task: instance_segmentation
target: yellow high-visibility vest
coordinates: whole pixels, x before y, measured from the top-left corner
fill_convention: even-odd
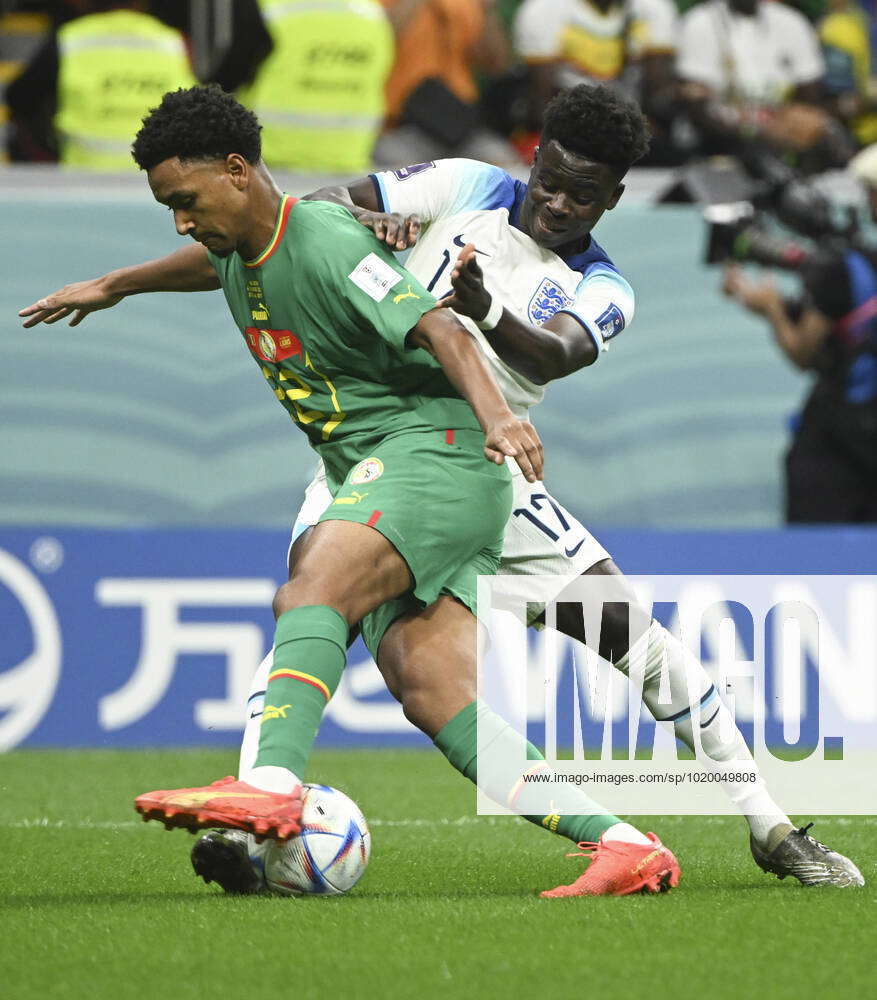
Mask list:
[[[64,24],[58,32],[59,59],[58,110],[55,121],[61,140],[61,161],[66,166],[96,170],[119,170],[136,169],[130,151],[132,142],[147,111],[158,105],[166,92],[195,84],[182,35],[149,15],[127,9],[85,16]]]
[[[361,173],[371,167],[371,153],[385,113],[384,83],[391,67],[394,51],[393,31],[378,0],[260,0],[260,6],[274,42],[274,49],[259,70],[253,85],[239,96],[258,116],[262,125],[263,155],[268,166],[349,174]]]
[[[837,10],[830,13],[821,21],[818,30],[820,40],[825,48],[837,50],[848,57],[857,89],[862,96],[868,96],[871,76],[870,27],[867,15],[858,6],[850,5],[847,9]],[[860,144],[864,146],[877,142],[877,113],[869,109],[859,114],[852,122],[852,128]]]

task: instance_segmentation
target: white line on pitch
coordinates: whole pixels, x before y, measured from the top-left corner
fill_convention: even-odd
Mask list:
[[[0,829],[64,829],[87,830],[137,830],[145,828],[143,821],[107,821],[50,819],[46,817],[36,817],[7,822],[0,821]],[[505,816],[463,816],[453,819],[446,818],[434,819],[369,819],[370,827],[406,828],[413,827],[464,827],[475,824],[495,825],[505,820]],[[737,824],[742,820],[736,816],[686,816],[666,816],[661,819],[661,825],[683,825],[692,821],[714,825]],[[845,817],[828,817],[824,818],[825,822],[843,826],[877,826],[877,816]],[[157,823],[150,827],[157,830],[162,829]]]
[[[0,829],[60,829],[107,830],[143,829],[143,821],[107,821],[51,819],[47,817],[38,817],[0,823]],[[432,827],[463,826],[476,823],[494,824],[500,817],[489,816],[485,817],[465,816],[455,819],[410,819],[388,820],[378,819],[369,821],[369,825],[375,827]],[[154,829],[161,829],[158,825]]]

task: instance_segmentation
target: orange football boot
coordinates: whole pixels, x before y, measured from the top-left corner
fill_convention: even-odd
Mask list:
[[[638,892],[649,893],[665,892],[678,885],[681,873],[677,860],[670,850],[665,847],[654,833],[647,833],[651,846],[618,841],[583,842],[577,845],[583,850],[567,857],[590,857],[590,862],[583,874],[570,885],[563,885],[540,893],[541,898],[556,898],[605,895],[621,896]]]
[[[302,811],[301,785],[288,795],[265,791],[229,776],[206,786],[149,792],[136,797],[134,805],[145,821],[154,819],[163,822],[166,828],[184,827],[192,831],[205,828],[231,828],[253,833],[259,839],[269,837],[283,841],[300,832],[300,819]]]

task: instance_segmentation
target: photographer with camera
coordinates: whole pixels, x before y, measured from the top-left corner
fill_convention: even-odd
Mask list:
[[[796,367],[814,372],[816,380],[797,423],[793,442],[786,458],[786,520],[791,523],[852,523],[877,522],[877,248],[866,247],[851,228],[844,233],[836,229],[825,233],[812,251],[791,244],[770,262],[800,271],[804,293],[799,301],[786,300],[771,280],[751,281],[735,263],[726,264],[722,290],[750,311],[764,317],[770,324],[778,346]],[[866,188],[872,218],[877,223],[877,143],[865,149],[850,161],[848,169]],[[760,231],[737,230],[733,256],[765,263],[767,241],[753,253]]]

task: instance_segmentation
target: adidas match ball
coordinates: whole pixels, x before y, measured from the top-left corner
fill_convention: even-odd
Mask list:
[[[329,786],[306,784],[303,788],[303,806],[300,834],[283,843],[271,840],[263,842],[261,856],[267,885],[271,891],[286,895],[312,894],[335,895],[347,892],[358,882],[365,870],[370,856],[370,833],[363,814],[352,800],[343,793]]]

